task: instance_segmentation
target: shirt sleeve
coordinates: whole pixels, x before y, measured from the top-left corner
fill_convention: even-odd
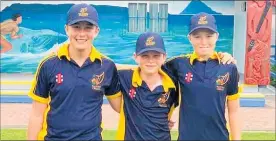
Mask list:
[[[176,86],[176,89],[172,91],[172,102],[173,100],[172,104],[175,106],[173,107],[177,107],[179,104],[179,93],[178,86]]]
[[[232,73],[231,71],[230,79],[227,89],[228,100],[234,100],[238,98],[239,98],[238,88],[239,76],[238,71],[236,66],[234,65],[232,68]]]
[[[118,72],[114,63],[113,64],[111,69],[112,71],[111,75],[112,74],[110,77],[111,78],[110,82],[111,81],[110,85],[106,88],[105,95],[108,98],[114,98],[118,97],[122,95],[120,89],[120,84]]]
[[[179,104],[179,95],[180,89],[178,83],[177,69],[177,65],[176,60],[178,58],[170,58],[172,59],[168,59],[162,67],[162,70],[166,72],[173,81],[174,85],[175,85],[176,89],[172,91],[172,97],[173,103],[172,108],[174,108],[178,106]]]
[[[162,65],[162,70],[168,74],[171,79],[175,82],[179,81],[176,79],[178,78],[177,75],[177,67],[175,63],[174,64],[175,60],[176,59],[168,59],[168,62],[167,60],[163,66]]]
[[[169,120],[170,119],[173,113],[173,112],[175,109],[179,104],[179,96],[178,91],[174,90],[172,90],[170,95],[171,95],[172,102],[170,108],[170,109],[168,116]]]
[[[49,100],[49,89],[47,73],[46,66],[43,60],[42,63],[40,63],[35,74],[35,76],[32,83],[32,86],[28,95],[30,97],[34,100],[39,102],[47,104]]]

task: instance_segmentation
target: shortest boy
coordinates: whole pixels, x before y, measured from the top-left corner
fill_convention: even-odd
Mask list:
[[[133,70],[120,70],[119,74],[121,85],[121,90],[123,94],[123,100],[121,108],[119,127],[117,137],[118,140],[171,140],[169,125],[170,116],[173,110],[177,105],[177,95],[175,89],[175,85],[171,78],[166,73],[161,70],[161,67],[164,63],[166,59],[166,53],[163,40],[161,36],[155,33],[148,32],[140,35],[136,43],[136,51],[134,54],[134,59],[139,66]]]

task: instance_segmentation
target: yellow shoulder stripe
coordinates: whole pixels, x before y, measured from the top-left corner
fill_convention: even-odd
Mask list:
[[[119,92],[113,95],[106,95],[107,98],[110,99],[116,98],[122,96],[122,94],[120,90]]]

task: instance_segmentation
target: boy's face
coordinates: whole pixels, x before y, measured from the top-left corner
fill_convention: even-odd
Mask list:
[[[139,66],[142,72],[148,74],[153,74],[158,72],[158,71],[164,63],[166,59],[166,55],[155,51],[148,51],[139,55],[136,55],[135,53],[134,57],[136,62]]]
[[[193,32],[188,36],[189,40],[193,47],[196,54],[200,56],[208,56],[213,54],[216,44],[216,43],[218,39],[218,33],[216,33],[208,29],[199,29]]]
[[[76,24],[70,25],[65,27],[66,33],[70,41],[70,45],[77,49],[82,50],[87,49],[87,47],[91,47],[91,44],[94,39],[98,34],[99,33],[99,29],[97,26],[93,25],[88,22],[84,21],[80,21],[82,22],[77,22]]]

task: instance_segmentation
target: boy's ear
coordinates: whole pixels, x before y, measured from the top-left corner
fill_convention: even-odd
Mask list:
[[[133,58],[135,61],[137,56],[135,52],[134,51],[132,58]]]
[[[68,37],[68,26],[66,25],[64,25],[65,32]]]
[[[166,61],[167,55],[167,53],[165,53],[164,55],[163,53],[163,57]]]
[[[133,56],[133,58],[138,65],[139,63],[139,62],[137,58],[137,55],[134,51]]]
[[[167,56],[167,54],[163,54],[163,64],[165,64]]]
[[[100,31],[100,28],[99,27],[95,27],[97,28],[95,37],[97,37]]]
[[[190,43],[191,43],[191,35],[189,34],[188,33],[187,37]]]

